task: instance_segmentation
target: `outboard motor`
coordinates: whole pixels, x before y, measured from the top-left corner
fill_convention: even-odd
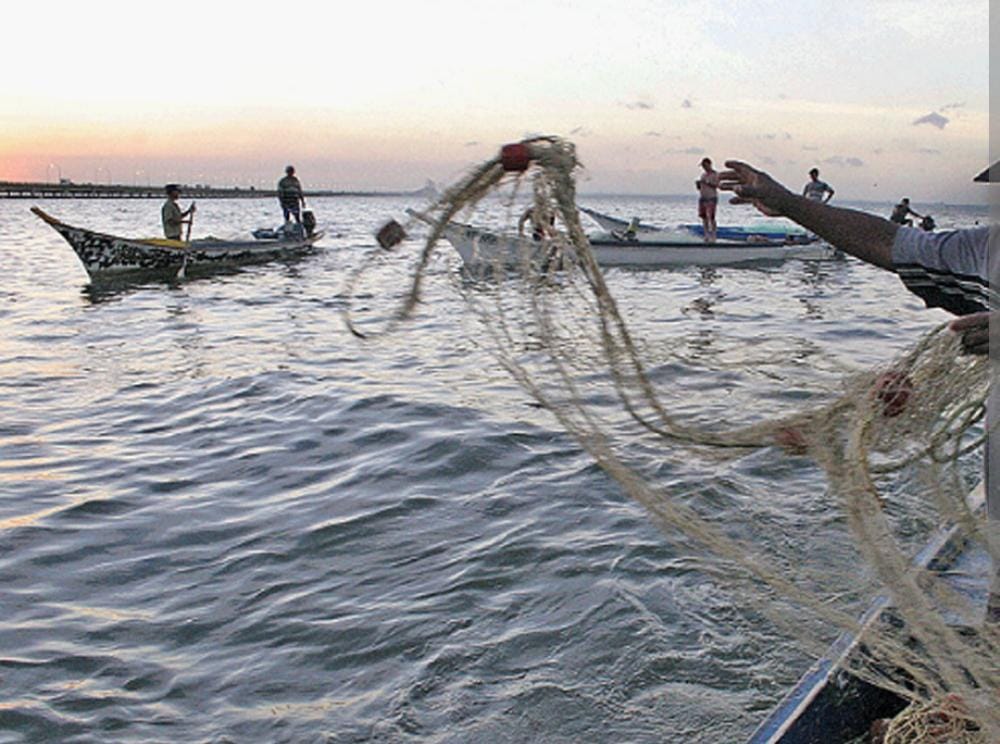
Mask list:
[[[305,229],[306,236],[311,237],[315,231],[316,221],[313,211],[309,209],[304,209],[301,214],[302,220],[302,224]]]

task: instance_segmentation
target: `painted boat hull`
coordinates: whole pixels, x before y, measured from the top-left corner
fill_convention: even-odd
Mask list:
[[[734,266],[766,262],[778,262],[791,259],[821,260],[836,257],[836,251],[816,241],[809,244],[789,244],[771,241],[751,242],[718,242],[710,245],[696,240],[675,241],[592,239],[590,243],[598,264],[605,267]],[[444,230],[444,236],[455,248],[467,266],[478,266],[486,264],[518,265],[526,260],[544,261],[548,243],[535,241],[528,237],[500,234],[452,222]]]
[[[84,268],[91,277],[101,277],[132,272],[177,272],[183,265],[186,271],[253,263],[265,262],[310,251],[323,234],[317,233],[301,239],[289,240],[256,240],[238,241],[198,240],[190,242],[125,238],[67,225],[34,206],[31,211],[58,232],[73,249]]]
[[[779,224],[772,225],[728,226],[719,226],[716,232],[717,240],[746,241],[761,239],[773,242],[787,242],[807,244],[816,240],[804,230]],[[703,238],[705,229],[699,224],[683,224],[673,228],[652,226],[640,221],[636,224],[635,238],[640,241],[664,241],[689,239],[693,236]],[[585,207],[580,207],[580,211],[593,219],[610,237],[613,233],[622,234],[630,225],[629,221],[610,216]]]
[[[883,595],[876,598],[862,617],[860,633],[841,633],[822,658],[813,665],[750,737],[747,744],[832,744],[851,741],[866,734],[875,720],[895,716],[906,707],[907,701],[894,693],[867,682],[844,670],[846,660],[858,653],[864,641],[866,629],[886,620],[886,614],[892,610],[888,597]],[[989,584],[991,561],[988,551],[982,546],[968,543],[952,527],[939,530],[928,542],[914,560],[915,564],[938,572],[954,590],[969,598],[978,593],[984,605]],[[981,487],[968,498],[973,510],[983,510],[984,495]],[[972,583],[962,577],[975,577]]]

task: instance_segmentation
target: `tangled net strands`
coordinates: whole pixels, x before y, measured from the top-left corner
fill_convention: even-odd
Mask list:
[[[463,284],[457,286],[485,329],[495,358],[651,516],[666,533],[681,531],[734,569],[732,582],[745,582],[756,595],[755,602],[779,630],[817,649],[810,620],[856,633],[860,626],[853,612],[840,610],[815,590],[822,576],[792,579],[752,547],[736,539],[643,475],[615,440],[623,420],[609,421],[591,388],[597,364],[625,418],[662,441],[661,448],[724,460],[778,445],[793,455],[811,457],[824,471],[861,554],[891,598],[893,621],[871,624],[865,631],[865,653],[852,656],[849,671],[912,700],[914,720],[937,700],[961,699],[964,741],[1000,741],[1000,636],[995,625],[962,635],[945,618],[972,614],[966,599],[956,594],[933,572],[914,566],[897,538],[880,492],[887,478],[904,471],[919,472],[926,499],[961,538],[985,544],[995,565],[1000,561],[998,546],[990,543],[984,515],[970,510],[958,460],[982,445],[985,402],[990,384],[987,359],[961,355],[957,335],[937,327],[887,367],[848,376],[827,402],[782,417],[726,428],[670,413],[672,391],[657,389],[591,250],[576,209],[574,171],[578,165],[573,144],[559,138],[539,136],[508,147],[444,193],[423,217],[431,229],[416,261],[409,290],[380,331],[389,332],[412,315],[419,302],[425,271],[452,220],[509,186],[509,209],[526,183],[531,187],[534,224],[548,225],[555,216],[563,229],[540,241],[523,238],[516,255],[484,260],[484,269],[497,289],[489,302]],[[385,249],[402,240],[403,230],[397,225],[379,234]],[[371,333],[362,331],[348,307],[344,317],[349,328],[362,339]],[[886,741],[933,741],[927,725],[922,738],[893,738]],[[367,265],[356,274],[348,288],[349,296]]]

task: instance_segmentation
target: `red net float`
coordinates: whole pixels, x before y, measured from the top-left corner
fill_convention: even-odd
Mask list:
[[[882,414],[887,417],[894,417],[900,415],[905,408],[914,390],[913,383],[907,375],[899,372],[888,372],[881,375],[875,380],[874,391],[875,396],[882,406]]]
[[[522,172],[528,169],[531,159],[531,154],[528,146],[523,143],[513,143],[502,146],[500,156],[501,164],[504,170],[508,172]]]

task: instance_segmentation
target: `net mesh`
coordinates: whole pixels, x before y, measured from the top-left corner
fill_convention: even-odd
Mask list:
[[[951,618],[975,616],[968,598],[955,592],[938,572],[913,563],[910,546],[901,539],[885,500],[892,483],[907,482],[939,523],[951,525],[952,540],[984,545],[996,566],[998,546],[990,544],[985,515],[969,507],[963,458],[982,446],[989,372],[986,358],[962,354],[956,335],[939,326],[907,351],[879,368],[845,376],[836,386],[814,391],[805,407],[772,417],[766,406],[742,415],[743,424],[720,424],[717,408],[709,414],[690,405],[690,393],[668,383],[662,354],[651,373],[642,353],[650,346],[633,337],[599,267],[577,212],[574,173],[578,165],[574,145],[560,138],[541,137],[520,142],[531,161],[512,164],[506,152],[476,168],[416,218],[429,224],[429,233],[417,257],[410,286],[393,313],[376,328],[345,311],[347,325],[358,337],[389,331],[411,315],[419,303],[425,273],[443,237],[465,252],[466,279],[454,284],[482,329],[477,335],[510,374],[668,534],[684,534],[730,568],[722,577],[785,633],[818,652],[817,626],[859,632],[858,614],[817,589],[826,582],[823,573],[797,571],[727,531],[724,525],[659,483],[654,469],[658,457],[692,457],[711,465],[775,447],[791,457],[810,457],[821,467],[860,554],[890,601],[881,621],[866,624],[863,649],[843,662],[853,673],[912,700],[911,718],[942,700],[961,699],[964,741],[1000,741],[1000,668],[996,625],[969,630],[957,627]],[[541,239],[512,230],[487,233],[464,227],[456,218],[471,219],[483,199],[504,205],[511,228],[526,200]],[[891,732],[890,741],[934,740],[925,734]],[[347,289],[352,293],[367,268],[362,267]],[[489,281],[490,290],[478,291],[477,280]]]

